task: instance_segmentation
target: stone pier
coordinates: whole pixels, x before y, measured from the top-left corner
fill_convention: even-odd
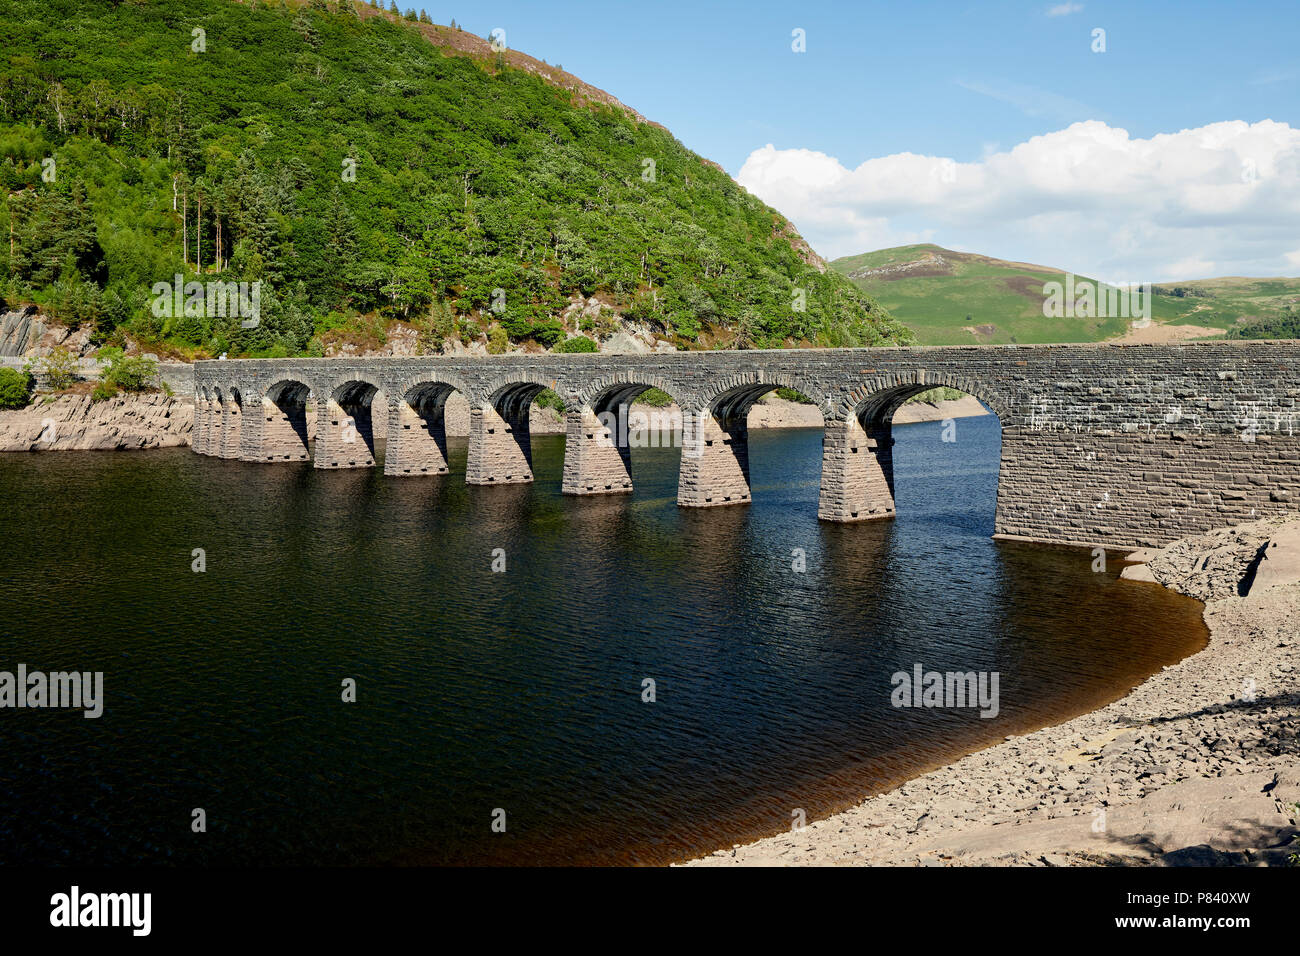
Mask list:
[[[208,420],[203,452],[208,456],[219,457],[222,438],[223,412],[221,401],[214,396],[208,403]]]
[[[388,406],[388,438],[385,456],[384,472],[389,475],[412,475],[445,474],[449,471],[445,419],[445,403],[452,390],[449,385],[421,389],[407,399],[399,399]]]
[[[240,457],[241,451],[240,444],[242,420],[242,410],[238,401],[227,394],[222,407],[222,425],[218,455],[223,458],[235,459]]]
[[[617,411],[611,410],[604,421],[588,406],[568,411],[566,415],[566,441],[562,490],[564,494],[581,495],[628,493],[633,491],[628,423],[628,405],[623,403]]]
[[[507,409],[503,416],[491,402],[485,402],[471,408],[466,481],[470,484],[503,484],[531,482],[533,478],[531,462],[531,443],[528,407],[524,407],[521,415],[517,410]]]
[[[317,402],[314,467],[326,469],[372,467],[375,463],[372,407],[376,389],[366,383],[353,383]]]
[[[743,415],[724,415],[721,419],[715,414],[706,410],[683,414],[682,452],[677,503],[685,507],[708,507],[749,503],[751,496],[750,486],[747,424]]]
[[[207,454],[208,438],[210,426],[210,405],[208,399],[200,392],[196,392],[194,407],[194,423],[191,435],[191,446],[193,451],[200,454]]]
[[[825,521],[845,522],[894,517],[895,512],[892,449],[892,429],[888,423],[874,425],[868,432],[855,416],[845,422],[828,422],[825,427],[823,441],[822,472],[818,516]]]

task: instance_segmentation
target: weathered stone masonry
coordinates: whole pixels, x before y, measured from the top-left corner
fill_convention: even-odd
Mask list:
[[[1294,509],[1300,492],[1299,342],[1216,342],[1160,346],[1085,345],[715,352],[641,355],[572,355],[212,361],[196,364],[196,452],[262,462],[306,459],[314,437],[313,463],[323,469],[373,466],[378,436],[386,438],[385,473],[402,477],[447,472],[443,408],[452,389],[463,393],[472,407],[467,482],[485,485],[532,481],[528,407],[541,389],[551,387],[564,401],[566,421],[565,493],[580,495],[628,492],[632,487],[628,435],[615,424],[642,390],[657,386],[674,397],[685,413],[678,504],[698,508],[750,501],[746,415],[758,397],[779,385],[797,389],[817,402],[825,421],[819,518],[842,522],[888,517],[894,513],[891,417],[902,401],[930,387],[950,386],[977,396],[999,416],[1004,431],[995,528],[999,535],[1089,545],[1127,546],[1164,543],[1184,534]],[[315,411],[314,435],[308,436],[308,408]]]

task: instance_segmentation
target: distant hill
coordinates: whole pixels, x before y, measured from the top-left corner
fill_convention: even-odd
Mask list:
[[[912,328],[921,344],[969,344],[1077,342],[1099,341],[1123,336],[1130,327],[1126,318],[1048,318],[1043,315],[1044,283],[1065,282],[1066,270],[950,250],[929,243],[891,248],[834,260],[830,266],[885,306],[895,318]],[[1219,278],[1166,283],[1153,287],[1152,320],[1159,328],[1144,333],[1149,341],[1164,333],[1167,338],[1213,336],[1237,325],[1280,317],[1288,304],[1300,303],[1300,279]],[[1170,331],[1167,326],[1197,327]]]
[[[339,342],[379,348],[399,329],[421,349],[552,347],[581,331],[580,348],[630,329],[686,348],[907,342],[909,332],[812,252],[785,217],[741,188],[719,166],[689,151],[661,126],[561,69],[513,50],[494,50],[485,38],[350,0],[132,0],[5,0],[0,11],[0,234],[0,304],[35,303],[64,322],[95,326],[95,341],[130,339],[169,354],[317,354]],[[154,285],[192,279],[262,282],[260,322],[247,327],[235,317],[154,314]]]

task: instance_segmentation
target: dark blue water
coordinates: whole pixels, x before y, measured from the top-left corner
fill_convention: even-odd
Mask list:
[[[700,511],[676,507],[676,449],[634,449],[635,495],[581,500],[559,495],[563,437],[535,438],[535,485],[474,489],[463,484],[464,442],[454,443],[450,478],[388,478],[375,471],[319,472],[306,465],[254,465],[169,451],[0,456],[0,496],[7,514],[0,556],[0,669],[104,670],[106,714],[94,721],[72,711],[0,710],[0,860],[7,862],[252,864],[665,862],[788,828],[796,807],[813,819],[983,744],[1093,708],[1204,644],[1198,603],[1091,569],[1091,553],[991,541],[999,448],[998,422],[993,416],[958,421],[958,442],[941,443],[939,423],[896,427],[897,520],[837,527],[816,521],[821,430],[751,431],[753,505]],[[932,670],[999,671],[1001,714],[990,721],[971,709],[895,709],[890,676],[918,662]],[[205,809],[208,832],[191,833],[192,809]],[[357,702],[341,701],[343,679],[356,679]],[[193,548],[206,550],[206,573],[191,571]],[[506,573],[490,570],[496,548],[505,550]],[[792,571],[793,549],[804,549],[806,573]],[[505,810],[506,832],[492,832],[494,810]],[[644,679],[655,681],[656,701],[642,702]]]

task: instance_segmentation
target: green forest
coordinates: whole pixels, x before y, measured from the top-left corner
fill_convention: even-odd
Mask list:
[[[682,348],[870,345],[910,341],[910,334],[870,297],[834,271],[820,272],[800,256],[791,224],[661,128],[548,83],[498,56],[471,56],[438,47],[409,19],[345,2],[261,0],[7,0],[0,14],[0,288],[0,306],[34,303],[63,323],[91,326],[95,342],[121,346],[124,337],[181,356],[322,354],[322,337],[341,330],[381,341],[394,320],[412,324],[430,351],[451,338],[555,347],[577,332],[608,334],[614,313],[654,328]],[[179,274],[187,281],[261,282],[260,319],[255,325],[191,310],[159,316],[152,289]],[[576,294],[600,299],[602,318],[566,329],[559,313]]]

